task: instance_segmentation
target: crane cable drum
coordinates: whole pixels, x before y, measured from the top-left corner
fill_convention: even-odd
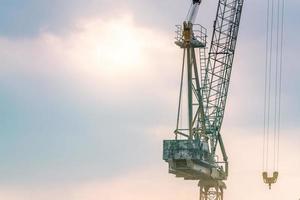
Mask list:
[[[267,14],[266,37],[265,68],[265,78],[264,101],[264,120],[263,153],[262,174],[264,183],[268,184],[270,190],[272,184],[276,183],[279,173],[278,174],[279,162],[280,129],[281,111],[282,76],[283,54],[284,17],[285,0],[267,0]],[[273,170],[273,176],[268,176],[269,170]]]

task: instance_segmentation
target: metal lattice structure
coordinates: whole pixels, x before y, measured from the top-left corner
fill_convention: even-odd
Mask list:
[[[209,187],[200,186],[200,200],[222,200],[223,198],[223,188],[219,187],[213,187],[215,186]]]
[[[181,25],[177,26],[175,42],[179,47],[183,49],[183,60],[181,80],[177,121],[175,132],[175,140],[165,140],[163,159],[169,163],[169,172],[187,180],[199,180],[200,194],[200,200],[223,200],[223,192],[226,187],[224,180],[226,180],[228,175],[228,160],[220,132],[223,119],[233,62],[239,27],[243,4],[243,0],[219,0],[216,16],[213,27],[213,33],[210,48],[207,47],[207,32],[205,28],[200,25],[193,23],[199,7],[201,0],[194,0],[188,14],[188,19]],[[187,118],[188,123],[185,125],[180,125],[181,111],[183,107],[184,81],[186,78]],[[216,151],[218,143],[222,154],[217,156]],[[208,55],[205,54],[208,48]]]
[[[220,132],[221,126],[223,120],[226,102],[234,56],[238,33],[242,9],[243,4],[243,0],[219,0],[213,34],[209,54],[208,62],[206,70],[206,74],[202,91],[203,91],[205,110],[205,114],[208,119],[210,128],[212,132]]]

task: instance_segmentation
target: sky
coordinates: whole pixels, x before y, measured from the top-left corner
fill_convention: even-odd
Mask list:
[[[158,1],[128,0],[117,2],[105,0],[26,0],[2,0],[0,7],[0,161],[0,199],[11,200],[97,200],[101,199],[112,200],[137,200],[142,199],[173,200],[198,199],[197,182],[180,180],[167,173],[167,164],[162,159],[162,140],[172,138],[175,125],[182,52],[174,43],[174,25],[182,23],[185,18],[190,2],[175,0]],[[300,147],[299,125],[300,119],[300,85],[298,81],[300,70],[298,66],[299,38],[299,12],[300,2],[295,0],[286,0],[282,110],[279,173],[279,180],[270,192],[262,182],[263,99],[264,91],[264,69],[266,1],[254,0],[245,1],[224,121],[222,131],[230,163],[230,171],[225,198],[250,200],[257,199],[300,199],[300,192],[298,188],[300,161],[298,154]],[[211,31],[217,1],[203,1],[197,20]]]

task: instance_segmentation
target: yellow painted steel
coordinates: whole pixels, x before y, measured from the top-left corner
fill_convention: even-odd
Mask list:
[[[267,173],[266,171],[262,173],[263,178],[264,182],[265,183],[269,185],[269,189],[271,189],[271,185],[275,183],[276,183],[279,173],[280,172],[275,171],[274,173],[273,171],[273,176],[271,177],[268,176],[268,171]]]

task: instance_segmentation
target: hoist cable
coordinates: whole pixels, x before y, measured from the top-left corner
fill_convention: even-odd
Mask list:
[[[263,171],[269,171],[269,164],[272,163],[272,159],[268,158],[273,154],[273,169],[274,171],[278,170],[279,160],[280,131],[281,109],[282,78],[283,52],[283,45],[284,23],[284,10],[285,4],[284,0],[268,0],[267,5],[267,25],[265,59],[265,77],[264,100],[264,127],[263,134],[264,132],[263,143]],[[273,142],[273,150],[271,144],[269,143]],[[276,68],[273,70],[272,68]]]
[[[265,148],[266,142],[266,116],[267,98],[267,84],[268,74],[267,76],[268,68],[268,59],[269,51],[268,53],[269,46],[268,48],[269,42],[269,20],[270,4],[270,0],[268,0],[267,5],[267,20],[266,18],[267,23],[266,40],[265,59],[265,82],[264,99],[264,130],[263,147],[263,170],[265,170],[265,164],[266,147]]]
[[[266,153],[267,153],[266,157],[267,159],[266,168],[268,169],[269,160],[268,155],[269,157],[269,151],[270,125],[270,115],[271,109],[270,111],[271,103],[271,92],[272,86],[271,88],[272,71],[272,67],[273,43],[273,38],[274,20],[274,0],[271,0],[271,15],[270,30],[270,34],[269,57],[269,66],[268,71],[269,75],[268,84],[267,107],[267,128],[266,132],[267,136],[267,149]]]
[[[277,121],[278,109],[277,111],[278,105],[278,72],[279,46],[279,36],[280,26],[279,28],[280,22],[280,0],[277,0],[277,4],[276,21],[276,42],[275,61],[275,78],[274,83],[275,87],[274,92],[274,102],[275,100],[274,107],[274,112],[273,137],[273,169],[275,172],[276,164],[276,158],[277,160],[276,153],[276,148],[277,142],[276,142],[278,130],[277,129]]]
[[[279,160],[280,138],[280,130],[281,126],[280,122],[281,118],[281,106],[282,80],[282,75],[283,57],[283,47],[284,29],[284,14],[285,4],[285,0],[282,0],[281,11],[281,27],[280,49],[279,68],[279,86],[278,109],[278,114],[277,131],[278,129],[277,140],[277,171],[279,167]]]

